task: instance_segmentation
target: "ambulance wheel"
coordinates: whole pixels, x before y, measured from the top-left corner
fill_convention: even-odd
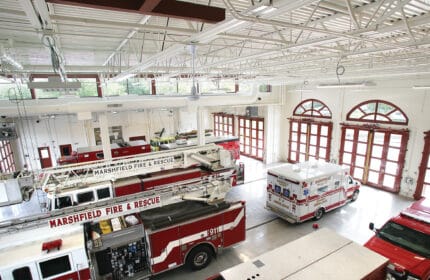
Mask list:
[[[204,268],[209,265],[212,259],[212,250],[207,246],[202,245],[192,249],[188,256],[186,261],[188,266],[193,270],[199,270]]]
[[[351,200],[352,201],[358,200],[357,199],[359,194],[359,190],[355,190],[352,195]]]
[[[314,219],[317,220],[321,219],[324,214],[324,212],[325,212],[323,208],[319,208],[319,209],[315,211],[314,215]]]

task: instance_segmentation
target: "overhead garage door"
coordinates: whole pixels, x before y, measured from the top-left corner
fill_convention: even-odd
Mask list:
[[[408,130],[399,130],[379,128],[371,128],[364,126],[344,125],[342,127],[342,137],[340,153],[340,163],[349,166],[351,174],[353,177],[359,180],[364,184],[393,192],[398,192],[400,187],[401,176],[403,168],[407,143],[409,136]]]

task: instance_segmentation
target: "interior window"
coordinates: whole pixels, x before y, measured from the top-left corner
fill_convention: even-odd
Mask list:
[[[47,278],[52,276],[55,275],[61,274],[71,270],[71,266],[70,261],[68,255],[64,256],[42,262],[39,263],[40,270],[43,278]],[[25,278],[20,278],[23,279]]]
[[[109,198],[110,196],[110,190],[107,186],[107,188],[97,189],[97,195],[98,199],[100,199]]]
[[[55,199],[55,208],[58,209],[59,209],[72,206],[72,200],[70,196],[62,196],[64,197],[59,197]]]
[[[80,203],[90,202],[94,200],[94,195],[93,191],[88,191],[90,192],[85,192],[77,194],[77,201],[80,205]]]
[[[24,279],[27,280],[31,280],[33,279],[31,273],[30,268],[26,266],[27,267],[16,268],[18,269],[13,270],[12,274],[14,280],[20,280]],[[0,279],[1,280],[1,277]]]

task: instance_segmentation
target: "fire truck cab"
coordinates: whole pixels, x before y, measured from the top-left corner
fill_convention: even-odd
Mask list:
[[[348,173],[346,168],[332,163],[324,162],[305,162],[296,164],[288,164],[273,168],[268,170],[266,208],[277,214],[280,217],[292,223],[302,222],[312,218],[317,220],[321,218],[325,212],[332,210],[358,198],[360,184],[354,180]]]
[[[245,202],[225,203],[210,205],[196,201],[185,201],[129,215],[87,224],[83,227],[86,238],[86,247],[90,261],[94,279],[141,279],[187,264],[191,269],[196,270],[206,267],[218,250],[231,246],[245,239]]]
[[[423,198],[404,210],[397,216],[392,218],[388,221],[379,229],[375,229],[373,223],[370,223],[369,228],[375,232],[375,235],[368,240],[364,246],[390,259],[390,262],[387,268],[387,274],[386,279],[390,280],[399,279],[417,280],[418,279],[430,279],[430,199]]]

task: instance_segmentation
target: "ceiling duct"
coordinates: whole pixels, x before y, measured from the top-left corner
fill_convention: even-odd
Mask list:
[[[60,91],[75,91],[81,88],[81,83],[77,81],[72,81],[74,82],[67,81],[67,80],[63,82],[60,77],[56,76],[49,76],[47,82],[28,82],[28,88],[33,89],[53,90]]]

